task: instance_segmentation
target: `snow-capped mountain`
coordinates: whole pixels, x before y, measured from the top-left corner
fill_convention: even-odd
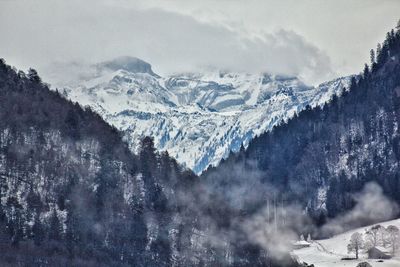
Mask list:
[[[154,137],[156,148],[161,151],[165,150],[179,162],[199,174],[210,165],[216,165],[232,151],[238,151],[242,145],[246,146],[253,137],[271,129],[275,125],[299,112],[308,105],[312,106],[321,105],[330,99],[335,94],[339,94],[350,83],[350,77],[341,78],[321,84],[317,87],[308,86],[295,77],[261,74],[232,73],[216,71],[212,72],[179,74],[166,77],[160,77],[152,71],[151,65],[139,59],[130,57],[123,57],[92,66],[90,71],[78,80],[63,87],[65,95],[72,100],[91,107],[101,115],[108,122],[126,133],[125,137],[135,152],[140,141],[145,135]]]

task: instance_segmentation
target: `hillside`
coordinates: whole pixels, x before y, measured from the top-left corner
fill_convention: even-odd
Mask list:
[[[275,205],[283,203],[301,205],[319,226],[328,218],[334,217],[353,208],[355,204],[354,193],[359,192],[367,182],[375,181],[382,187],[385,194],[399,203],[400,143],[399,121],[400,117],[400,32],[392,30],[379,48],[371,68],[367,64],[361,77],[353,77],[350,88],[340,97],[333,97],[327,105],[314,108],[308,107],[287,122],[276,127],[270,132],[262,135],[251,141],[247,149],[233,154],[216,168],[211,168],[201,176],[218,192],[228,192],[222,197],[228,202],[236,201],[250,202],[249,207],[264,206],[269,202]],[[240,193],[235,195],[228,194],[233,191]],[[360,220],[359,224],[368,223]]]
[[[137,155],[133,154],[116,129],[110,126],[88,107],[84,109],[61,96],[58,92],[52,91],[43,83],[35,70],[30,69],[27,74],[12,68],[0,60],[0,246],[2,251],[0,258],[0,266],[211,266],[295,266],[286,250],[279,255],[285,262],[275,261],[266,248],[254,243],[237,220],[239,215],[228,211],[195,175],[179,165],[165,153],[157,153],[152,138],[143,138]],[[243,216],[242,221],[250,220],[251,216]]]
[[[352,234],[357,232],[363,234],[376,225],[369,225],[340,234],[328,239],[318,240],[311,241],[311,246],[308,248],[304,248],[292,251],[294,256],[301,262],[305,262],[320,267],[353,267],[357,265],[357,263],[364,262],[370,263],[372,267],[378,266],[385,267],[394,267],[400,265],[400,257],[396,256],[391,259],[380,262],[376,259],[369,259],[365,249],[361,249],[361,254],[359,260],[340,260],[343,258],[354,258],[354,253],[348,253],[347,246],[350,241]],[[398,227],[400,227],[400,219],[380,223],[379,225],[386,228],[391,225]],[[391,249],[388,244],[386,248],[379,246],[380,249],[390,255]]]
[[[166,205],[162,206],[158,204],[166,196],[160,189],[160,174],[156,177],[154,169],[147,177],[143,172],[150,159],[153,165],[159,163],[164,169],[163,178],[168,179],[168,167],[174,166],[175,175],[189,182],[188,178],[191,174],[183,175],[184,170],[179,169],[175,162],[167,157],[162,157],[163,163],[154,158],[146,158],[146,153],[152,153],[143,140],[141,154],[137,156],[131,153],[128,147],[122,140],[119,132],[107,124],[96,114],[89,109],[85,109],[64,99],[56,92],[52,92],[42,82],[36,71],[31,69],[28,73],[17,72],[0,61],[0,186],[1,190],[0,215],[0,241],[2,249],[0,260],[2,266],[32,265],[53,266],[57,264],[83,266],[137,265],[152,264],[158,265],[167,264],[168,259],[163,258],[153,259],[153,255],[163,253],[169,257],[169,252],[156,246],[157,242],[164,238],[160,228],[159,233],[152,234],[148,228],[161,225],[160,217],[166,213]],[[148,214],[157,214],[158,218],[148,222]]]

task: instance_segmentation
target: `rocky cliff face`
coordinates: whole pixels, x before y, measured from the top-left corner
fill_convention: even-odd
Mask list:
[[[154,74],[149,64],[135,58],[124,58],[92,66],[93,73],[67,86],[63,86],[65,95],[73,101],[90,106],[108,122],[123,131],[133,151],[137,151],[140,139],[147,135],[154,138],[156,148],[160,151],[166,151],[180,163],[199,174],[210,165],[215,166],[232,151],[237,152],[242,145],[246,147],[253,138],[269,130],[282,121],[290,118],[308,105],[313,106],[322,105],[334,95],[339,94],[349,85],[350,77],[341,78],[313,87],[307,86],[296,78],[264,74],[255,75],[240,73],[231,73],[217,72],[175,75],[168,77],[160,77]]]

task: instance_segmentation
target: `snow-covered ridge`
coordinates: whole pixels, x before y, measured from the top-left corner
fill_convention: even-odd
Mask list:
[[[199,174],[210,165],[217,165],[221,159],[227,157],[231,151],[238,151],[241,145],[247,146],[251,139],[269,130],[278,123],[291,117],[309,105],[313,106],[321,105],[330,99],[333,94],[338,94],[350,83],[350,77],[339,78],[316,87],[308,86],[295,77],[288,77],[276,75],[262,74],[231,73],[215,71],[211,72],[179,74],[166,77],[160,77],[152,71],[150,64],[136,58],[125,57],[94,65],[89,75],[63,86],[65,95],[72,100],[90,106],[108,122],[126,133],[126,138],[135,152],[138,148],[139,140],[146,135],[154,137],[156,148],[161,151],[166,150],[180,163]]]

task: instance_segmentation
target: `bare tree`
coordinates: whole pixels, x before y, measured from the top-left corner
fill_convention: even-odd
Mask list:
[[[394,255],[399,244],[400,235],[400,231],[399,228],[393,225],[391,225],[387,227],[388,237],[390,244],[392,248],[392,255]]]
[[[383,226],[382,226],[379,233],[379,239],[381,240],[382,244],[382,246],[386,248],[386,247],[388,244],[388,240],[387,235],[388,237],[388,232],[386,228]]]
[[[366,231],[366,237],[368,242],[370,243],[371,247],[375,247],[378,245],[380,238],[380,233],[382,229],[382,226],[380,225],[376,225],[370,228],[370,229]]]
[[[363,237],[361,233],[356,232],[351,235],[350,242],[347,247],[348,248],[348,252],[354,252],[356,256],[356,259],[358,259],[360,249],[362,249],[364,245],[364,242]]]
[[[312,241],[310,233],[309,233],[307,237],[307,240],[305,241],[310,242]]]

